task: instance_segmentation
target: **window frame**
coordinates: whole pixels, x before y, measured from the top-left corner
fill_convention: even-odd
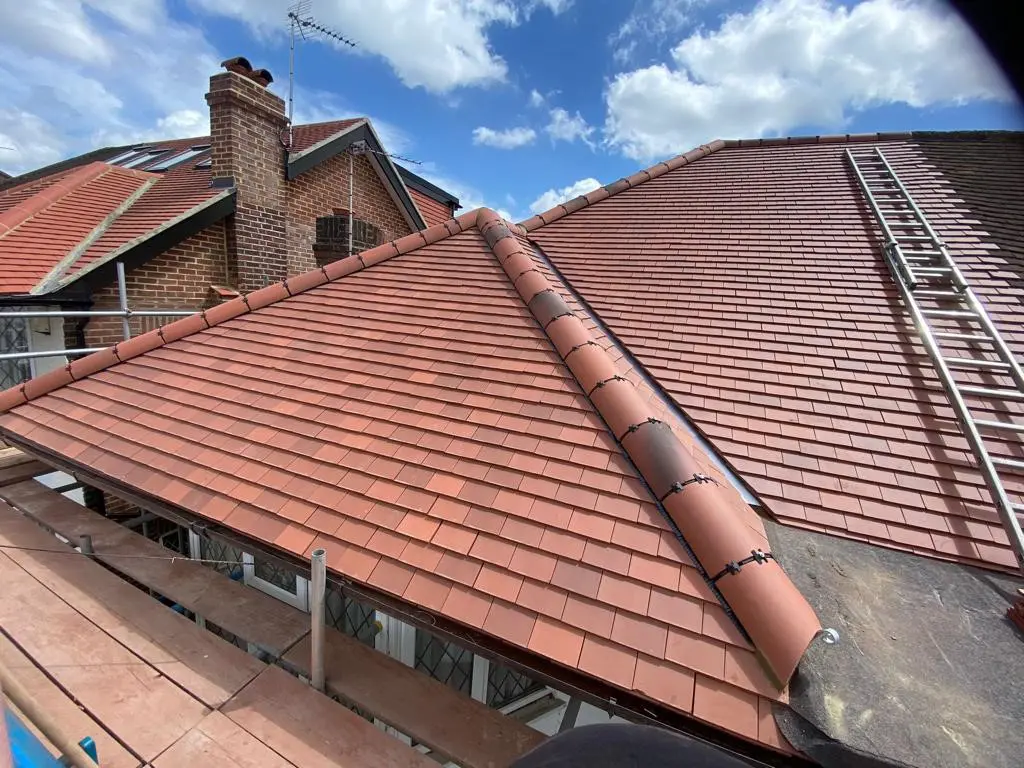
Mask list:
[[[258,589],[300,610],[309,612],[308,592],[309,588],[309,580],[296,573],[296,591],[293,593],[256,575],[255,570],[255,556],[247,552],[242,551],[243,583]]]

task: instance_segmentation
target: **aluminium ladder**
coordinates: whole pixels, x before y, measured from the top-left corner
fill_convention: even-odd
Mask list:
[[[1012,501],[999,471],[1024,471],[1024,460],[997,453],[1007,442],[1020,449],[1024,444],[1013,440],[1024,436],[1024,420],[1015,421],[1005,408],[1008,403],[1024,403],[1024,373],[943,243],[909,193],[880,149],[876,147],[844,152],[885,237],[884,255],[903,301],[909,311],[982,474],[1017,559],[1018,567],[1024,572],[1024,504]],[[958,380],[954,374],[1002,378],[1001,385]],[[995,411],[1004,418],[975,418],[974,410]]]

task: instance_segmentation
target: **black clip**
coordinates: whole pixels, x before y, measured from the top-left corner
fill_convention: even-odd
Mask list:
[[[727,563],[723,569],[714,576],[710,578],[712,584],[716,583],[719,579],[728,574],[734,575],[739,573],[742,567],[747,564],[755,562],[759,564],[764,564],[769,560],[774,558],[772,553],[757,549],[751,551],[751,555],[737,562],[733,561]]]
[[[672,484],[667,492],[661,497],[660,501],[675,493],[681,492],[687,486],[693,484],[702,484],[708,482],[716,483],[715,479],[701,473],[695,473],[692,478],[682,481],[677,481]]]
[[[598,346],[593,340],[588,340],[588,341],[575,345],[566,353],[565,358],[581,348],[590,345]]]
[[[545,330],[549,326],[554,322],[562,317],[567,316],[572,316],[573,314],[571,310],[567,310],[551,317],[547,323],[544,326]],[[534,296],[541,294],[548,291],[542,291]],[[553,289],[548,289],[553,293],[554,293]]]
[[[614,381],[628,381],[624,377],[618,374],[616,374],[608,378],[600,381],[595,384],[595,386],[589,391],[588,395],[592,394],[593,392]]]
[[[647,424],[654,424],[661,423],[660,420],[653,417],[649,417],[645,421],[630,425],[626,430],[626,434],[631,434],[639,430],[643,426]]]

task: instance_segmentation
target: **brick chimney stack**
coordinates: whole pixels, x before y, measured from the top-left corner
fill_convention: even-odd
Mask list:
[[[238,288],[244,294],[287,278],[285,169],[286,155],[282,142],[287,123],[284,101],[265,88],[273,79],[267,69],[254,70],[246,59],[238,57],[222,63],[226,71],[211,76],[209,93],[205,96],[210,109],[211,141],[211,169],[214,180],[234,184],[237,190],[236,213],[228,220],[228,254],[237,271]]]

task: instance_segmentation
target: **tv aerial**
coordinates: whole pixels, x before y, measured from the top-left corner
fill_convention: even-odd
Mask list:
[[[289,58],[289,81],[288,104],[289,134],[289,148],[293,143],[293,124],[295,65],[295,49],[297,37],[303,40],[314,40],[320,38],[332,39],[341,44],[354,48],[357,44],[328,26],[321,23],[310,14],[311,0],[298,0],[288,8],[287,16],[289,28],[290,45]]]

